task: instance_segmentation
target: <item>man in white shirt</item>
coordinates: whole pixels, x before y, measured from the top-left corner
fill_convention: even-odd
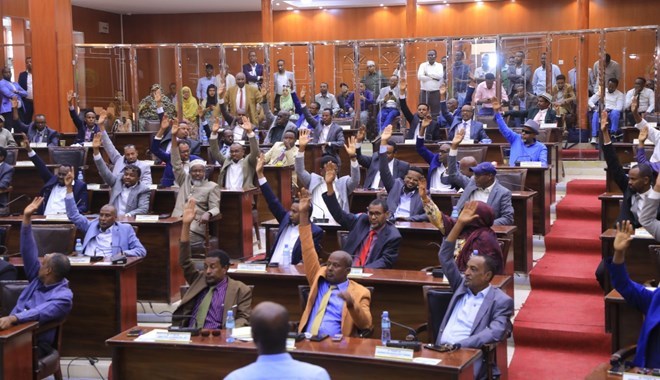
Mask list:
[[[620,91],[617,88],[619,81],[615,78],[610,78],[607,83],[607,88],[604,101],[603,109],[606,110],[609,116],[610,130],[612,137],[620,137],[621,133],[619,130],[619,122],[624,106],[624,94]],[[596,104],[596,102],[602,101],[599,91],[588,99],[588,103],[589,109],[593,111],[592,124],[592,135],[591,144],[597,144],[598,142],[597,138],[600,125],[600,113]]]
[[[338,102],[333,94],[328,92],[328,83],[322,82],[320,85],[320,93],[315,95],[315,101],[320,104],[319,110],[331,109],[333,114],[337,114],[340,110]]]
[[[419,102],[428,104],[433,119],[436,119],[440,111],[440,87],[444,81],[444,70],[443,65],[436,62],[437,52],[434,48],[427,52],[427,61],[420,64],[417,75],[420,82],[420,91]]]
[[[634,124],[634,119],[632,114],[630,111],[633,98],[637,98],[638,112],[642,117],[647,113],[653,113],[655,110],[655,94],[653,90],[645,87],[647,81],[642,77],[635,78],[634,88],[630,90],[626,93],[625,101],[626,119],[630,124]]]
[[[293,72],[285,70],[285,60],[279,59],[277,62],[278,71],[273,74],[273,79],[275,95],[274,102],[274,108],[276,111],[280,109],[280,98],[283,93],[285,86],[292,86],[291,91],[295,91],[296,87],[295,77]]]
[[[539,95],[546,92],[546,53],[542,53],[540,58],[541,64],[535,71],[533,75],[532,82],[534,93],[535,95]],[[556,77],[561,74],[561,72],[558,66],[552,63],[552,72],[551,74],[552,84],[553,87],[556,83]]]
[[[476,68],[474,73],[474,77],[478,83],[483,82],[486,78],[487,73],[495,74],[495,67],[490,66],[489,58],[490,59],[489,54],[484,54],[481,58],[482,65],[480,67]]]

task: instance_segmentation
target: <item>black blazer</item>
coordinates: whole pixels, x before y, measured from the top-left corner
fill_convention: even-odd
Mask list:
[[[411,112],[408,107],[405,98],[400,98],[400,103],[401,109],[405,117],[409,124],[409,128],[406,130],[405,139],[416,139],[415,132],[417,127],[421,121],[418,115]],[[438,141],[441,139],[440,128],[436,120],[432,120],[426,130],[425,135],[425,142]]]
[[[363,185],[366,189],[373,181],[376,175],[379,171],[379,155],[376,151],[370,158],[361,154],[361,147],[356,150],[358,163],[367,170],[365,179]],[[393,172],[392,174],[393,178],[399,178],[403,180],[410,167],[410,164],[404,161],[394,158]]]

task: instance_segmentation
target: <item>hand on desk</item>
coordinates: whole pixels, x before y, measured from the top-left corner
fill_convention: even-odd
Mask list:
[[[0,318],[0,330],[4,330],[10,327],[19,321],[18,320],[15,316],[14,316],[13,315],[9,316]]]

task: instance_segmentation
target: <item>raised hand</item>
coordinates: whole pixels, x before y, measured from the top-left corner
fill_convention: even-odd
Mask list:
[[[302,87],[300,91],[300,100],[303,101],[304,101],[306,93],[306,86],[302,86]]]
[[[30,146],[29,140],[26,134],[25,133],[21,133],[22,138],[21,143],[20,142],[21,147],[27,149],[28,152],[32,150]]]
[[[255,169],[258,178],[263,178],[264,176],[263,171],[265,164],[265,158],[263,153],[260,153],[258,157]]]
[[[641,147],[643,147],[646,139],[647,139],[648,135],[648,125],[645,125],[644,127],[640,129],[639,136],[638,135],[639,145]]]
[[[251,133],[253,130],[253,126],[250,121],[250,119],[246,116],[242,116],[242,121],[244,122],[240,125],[242,129],[244,129],[247,133]]]
[[[498,98],[494,98],[491,100],[491,104],[495,113],[499,113],[501,109],[501,103]]]
[[[428,197],[427,188],[427,182],[426,177],[423,176],[422,175],[418,181],[418,187],[419,195],[422,200],[424,200]]]
[[[226,90],[226,86],[223,80],[219,85],[217,90],[218,98],[220,99],[224,98],[224,97]]]
[[[472,201],[466,203],[461,212],[458,219],[458,223],[462,223],[464,225],[468,224],[480,216],[476,213],[478,203],[476,201]]]
[[[617,233],[616,233],[613,245],[615,251],[625,252],[629,245],[632,240],[632,236],[634,233],[634,229],[632,225],[629,220],[625,220],[621,222],[617,222],[616,227]]]
[[[43,202],[44,198],[42,197],[35,197],[30,204],[27,205],[24,210],[23,215],[27,217],[31,216],[36,212]]]
[[[172,125],[171,133],[172,139],[173,140],[175,140],[177,135],[178,135],[178,130],[180,129],[179,127],[179,123],[175,122]]]
[[[67,90],[67,103],[73,105],[72,101],[75,99],[75,94],[73,90],[69,90],[68,92]]]
[[[428,127],[431,123],[432,122],[432,118],[431,115],[427,115],[422,121],[422,127],[424,128]]]
[[[97,123],[100,129],[104,130],[105,122],[107,118],[108,114],[106,110],[104,109],[102,110],[101,110],[99,114],[99,118]]]
[[[194,219],[196,212],[196,201],[195,199],[191,197],[186,203],[184,207],[182,218],[182,222],[185,224],[191,224]]]
[[[18,97],[15,96],[11,98],[11,104],[12,108],[18,108],[19,104]]]
[[[440,90],[440,96],[443,97],[445,96],[447,91],[447,87],[445,83],[443,83],[440,87],[439,92]]]
[[[329,189],[332,188],[332,185],[337,176],[337,165],[332,162],[327,163],[325,169],[325,174],[324,178],[327,185]]]
[[[638,109],[638,97],[634,96],[633,97],[631,105],[631,112],[633,113],[637,113]]]
[[[356,135],[357,141],[358,143],[362,143],[366,137],[366,126],[362,125],[358,128],[358,130]]]
[[[401,96],[406,94],[407,86],[407,81],[405,78],[401,78],[399,82],[399,87]]]
[[[212,126],[212,132],[213,134],[217,134],[221,127],[220,124],[219,119],[216,118]]]
[[[164,134],[166,130],[170,127],[171,124],[171,120],[167,114],[164,114],[160,125],[160,131]]]
[[[264,83],[261,87],[260,92],[262,97],[262,101],[266,98],[269,92],[269,89],[267,85],[265,84]]]
[[[305,149],[310,140],[310,130],[306,128],[301,128],[299,131],[299,136],[298,140],[299,146],[299,151],[304,152]]]
[[[93,148],[95,154],[99,152],[98,151],[101,146],[101,133],[97,133],[93,136],[92,147]]]
[[[349,136],[348,139],[347,144],[345,144],[345,148],[347,153],[349,157],[354,158],[355,158],[356,154],[357,145],[355,136]]]
[[[197,113],[198,117],[202,118],[204,114],[205,110],[201,105],[199,105],[197,111]]]
[[[383,146],[387,145],[387,143],[391,137],[392,135],[393,127],[390,123],[385,129],[384,128],[381,134],[381,145]]]
[[[457,149],[460,144],[464,138],[466,133],[466,132],[465,128],[458,128],[455,133],[454,137],[451,144],[452,149]]]
[[[308,214],[312,204],[311,195],[307,189],[303,187],[303,188],[300,189],[299,194],[299,212]],[[301,217],[301,219],[301,224],[303,221]]]
[[[67,188],[67,189],[71,189],[74,178],[74,171],[72,167],[67,174],[64,179],[64,183]]]

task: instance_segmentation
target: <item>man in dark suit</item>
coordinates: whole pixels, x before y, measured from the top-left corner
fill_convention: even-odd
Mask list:
[[[22,119],[23,123],[27,124],[31,123],[34,111],[33,95],[32,74],[32,57],[26,57],[26,71],[20,73],[18,79],[18,84],[27,92],[27,96],[22,97],[23,109],[23,115]]]
[[[14,167],[9,164],[5,162],[7,155],[7,151],[4,147],[0,147],[0,190],[7,190],[11,186],[13,177]],[[0,194],[0,216],[9,216],[9,192],[3,191]]]
[[[557,116],[555,110],[551,108],[552,96],[545,92],[539,95],[537,99],[537,105],[523,110],[515,110],[504,113],[504,117],[509,115],[526,120],[531,119],[537,122],[539,125],[543,123],[557,123]]]
[[[362,155],[360,145],[365,138],[366,134],[366,128],[361,127],[357,134],[358,147],[356,151],[358,163],[367,170],[364,186],[365,189],[380,189],[384,187],[383,183],[381,179],[379,159],[379,154],[375,153],[370,157]],[[388,141],[384,145],[381,141],[381,146],[386,148],[387,165],[388,169],[394,179],[399,178],[403,180],[408,171],[410,164],[404,161],[399,160],[395,157],[397,150],[396,142]]]
[[[333,122],[333,109],[327,108],[322,111],[320,121],[316,120],[305,105],[302,109],[305,119],[309,125],[309,129],[313,129],[312,139],[311,143],[316,144],[326,144],[325,149],[325,153],[335,156],[339,159],[339,149],[343,148],[345,144],[345,140],[342,128],[337,124]]]
[[[75,110],[77,99],[74,92],[71,90],[67,92],[67,101],[69,104],[69,108],[70,116],[77,129],[77,135],[75,139],[75,143],[82,144],[85,142],[91,142],[95,134],[100,132],[99,126],[97,125],[95,112],[91,111],[86,111],[84,117],[84,121],[80,119]]]
[[[189,139],[190,131],[190,125],[184,121],[180,121],[176,136],[181,144],[184,139],[190,148],[190,154],[198,157],[201,153],[201,142],[197,140]],[[159,144],[162,150],[169,154],[170,152],[172,133],[171,128],[169,128],[169,119],[167,124],[168,128],[163,128],[163,119],[166,113],[162,112],[158,112],[158,117],[161,122],[161,129],[159,130],[160,136],[157,133],[156,137],[160,140]]]
[[[485,255],[473,255],[468,262],[464,277],[462,277],[454,258],[454,253],[457,240],[466,225],[479,216],[475,213],[477,202],[469,202],[465,206],[456,223],[443,242],[438,255],[445,275],[454,293],[451,299],[436,336],[436,344],[451,344],[458,348],[480,348],[486,344],[498,342],[506,339],[512,328],[510,320],[514,310],[514,301],[500,289],[489,285],[497,270],[497,265],[492,257]],[[474,365],[474,379],[486,379],[486,373],[485,358]],[[496,367],[493,375],[499,375],[499,371]]]
[[[12,99],[13,116],[14,124],[14,132],[27,134],[26,138],[31,143],[45,143],[49,146],[59,146],[59,133],[46,125],[46,117],[42,114],[37,114],[34,121],[28,124],[24,123],[19,119],[18,106],[18,102],[16,99]]]
[[[457,129],[462,128],[469,132],[469,139],[473,140],[476,143],[488,138],[482,123],[473,119],[474,113],[474,109],[471,105],[467,104],[461,108],[461,118],[455,118],[448,132],[448,138],[453,139]]]
[[[370,203],[367,214],[353,214],[343,211],[337,200],[333,187],[333,183],[337,175],[337,167],[331,164],[325,171],[325,180],[328,191],[322,195],[323,199],[334,219],[346,230],[350,231],[342,249],[353,256],[353,264],[357,266],[380,269],[392,269],[398,257],[398,250],[402,238],[396,227],[388,221],[388,205],[378,198]]]
[[[291,206],[290,211],[286,211],[269,185],[264,175],[263,170],[265,163],[263,154],[257,159],[256,171],[261,191],[263,196],[268,204],[270,210],[277,220],[280,225],[277,235],[271,249],[266,256],[268,263],[273,262],[282,263],[284,247],[287,245],[291,251],[291,264],[296,265],[302,260],[301,244],[298,235],[298,225],[300,220],[299,209],[299,204],[296,200]],[[316,252],[322,252],[321,244],[323,239],[324,231],[313,222],[311,225],[314,243]]]
[[[246,82],[250,85],[256,86],[260,88],[263,81],[263,72],[264,70],[263,65],[257,62],[257,56],[255,51],[250,51],[248,54],[249,63],[243,64],[242,71],[246,78]]]
[[[428,104],[424,103],[419,103],[417,109],[417,113],[413,115],[407,105],[406,96],[407,82],[402,78],[399,85],[400,87],[400,98],[399,96],[401,110],[409,124],[405,134],[405,139],[415,139],[420,129],[425,128],[424,141],[429,142],[441,140],[441,135],[440,128],[436,121],[431,116],[431,112]]]
[[[440,86],[440,113],[437,120],[440,127],[443,128],[449,128],[456,119],[460,119],[461,112],[463,106],[470,103],[475,90],[476,82],[470,82],[467,89],[466,96],[463,103],[459,103],[455,98],[451,98],[445,101],[447,89],[445,85]]]

